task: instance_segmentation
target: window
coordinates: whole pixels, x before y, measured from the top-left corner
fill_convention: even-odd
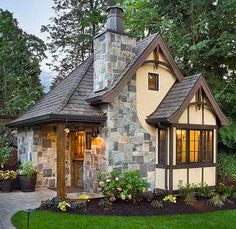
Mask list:
[[[88,133],[86,133],[86,149],[91,150],[92,140],[92,133],[90,132]]]
[[[211,130],[193,130],[181,129],[177,129],[176,132],[176,162],[179,163],[185,163],[190,162],[188,163],[201,162],[212,162],[213,154],[213,131]]]
[[[179,163],[184,163],[186,162],[187,146],[187,130],[182,130],[178,129],[176,133],[177,133],[176,136],[176,161]]]
[[[203,161],[207,162],[212,161],[213,149],[213,131],[211,130],[206,130],[202,131],[202,143],[203,147],[202,152],[202,161]]]
[[[167,148],[167,131],[163,129],[160,129],[159,132],[159,148],[158,153],[159,151],[158,159],[158,163],[161,164],[165,163],[166,162]]]
[[[74,156],[75,156],[75,159],[82,160],[84,160],[84,156],[85,144],[85,138],[84,134],[85,136],[84,132],[76,132],[76,152]]]
[[[200,131],[198,130],[190,130],[189,133],[189,153],[190,151],[189,160],[191,162],[199,162],[200,158]]]
[[[159,75],[154,73],[149,73],[148,76],[148,88],[149,90],[153,90],[158,91],[159,89]]]

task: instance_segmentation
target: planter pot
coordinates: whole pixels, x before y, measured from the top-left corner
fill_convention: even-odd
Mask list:
[[[33,175],[29,180],[27,176],[20,175],[19,177],[21,189],[22,192],[34,192],[35,190],[37,176],[35,175],[37,174]]]
[[[12,190],[12,180],[10,179],[6,180],[2,180],[1,183],[1,191],[4,192],[11,192]]]

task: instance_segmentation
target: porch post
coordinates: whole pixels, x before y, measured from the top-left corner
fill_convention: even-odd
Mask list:
[[[57,196],[63,198],[65,198],[65,131],[64,133],[65,124],[63,123],[59,123],[57,126]]]

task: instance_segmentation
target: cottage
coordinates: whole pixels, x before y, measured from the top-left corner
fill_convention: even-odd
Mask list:
[[[94,54],[89,57],[34,106],[19,118],[10,123],[10,127],[18,128],[18,157],[21,162],[32,160],[38,170],[37,187],[57,187],[58,196],[64,196],[66,186],[73,186],[78,187],[86,191],[96,191],[96,172],[118,169],[122,171],[138,169],[143,177],[149,181],[151,190],[165,190],[171,192],[178,189],[179,179],[186,183],[197,183],[204,182],[213,187],[216,183],[217,131],[221,125],[227,125],[228,121],[217,104],[203,76],[199,74],[184,77],[159,32],[139,41],[125,33],[122,27],[122,10],[119,6],[108,7],[107,29],[94,38]]]

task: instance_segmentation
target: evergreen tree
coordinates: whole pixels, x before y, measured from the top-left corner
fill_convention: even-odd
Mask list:
[[[93,47],[92,48],[93,38],[103,26],[106,19],[105,11],[108,5],[112,5],[113,1],[105,0],[84,0],[80,1],[74,0],[54,0],[54,4],[53,9],[56,15],[55,17],[51,18],[51,24],[42,27],[42,32],[49,32],[49,40],[48,47],[53,55],[53,63],[50,64],[52,67],[58,74],[57,78],[54,80],[53,85],[57,84],[64,77],[73,69],[92,53]]]
[[[33,35],[28,34],[19,28],[17,21],[9,11],[0,9],[0,114],[16,115],[27,110],[31,106],[43,95],[43,89],[39,79],[40,69],[39,63],[45,56],[44,52],[46,47],[43,41]]]

